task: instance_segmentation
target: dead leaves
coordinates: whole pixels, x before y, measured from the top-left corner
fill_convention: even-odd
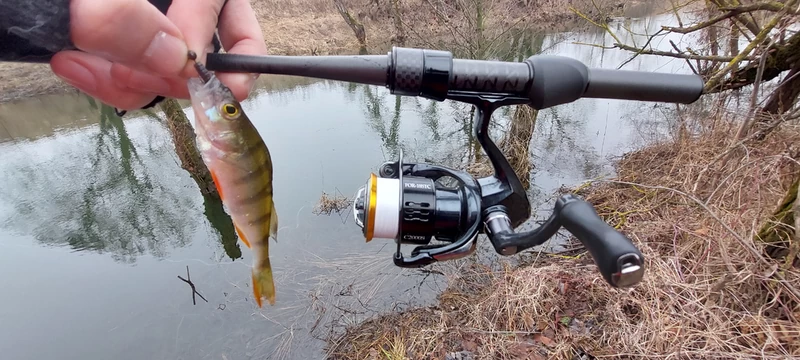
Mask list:
[[[540,333],[539,334],[535,334],[533,337],[534,340],[539,342],[546,346],[551,347],[555,345],[555,342],[550,338]]]
[[[462,342],[462,348],[467,351],[472,352],[476,352],[478,348],[478,344],[473,341],[465,340],[463,341]]]

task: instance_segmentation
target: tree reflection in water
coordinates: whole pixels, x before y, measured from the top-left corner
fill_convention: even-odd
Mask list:
[[[124,263],[135,263],[137,256],[148,254],[157,258],[167,257],[168,249],[187,246],[192,240],[195,230],[201,227],[200,192],[177,163],[174,148],[165,127],[159,124],[157,132],[163,134],[142,144],[132,139],[122,118],[116,115],[113,108],[87,98],[98,119],[98,125],[54,138],[40,140],[60,143],[55,153],[44,161],[36,161],[38,153],[47,151],[53,144],[32,145],[31,156],[19,156],[20,160],[9,164],[9,185],[3,195],[13,209],[9,217],[0,221],[0,225],[23,235],[31,235],[42,244],[69,247],[77,251],[90,251],[109,254],[114,260]],[[203,211],[210,224],[214,228],[227,255],[232,259],[242,258],[233,225],[218,199],[205,199]],[[140,156],[138,148],[143,147],[148,156]]]

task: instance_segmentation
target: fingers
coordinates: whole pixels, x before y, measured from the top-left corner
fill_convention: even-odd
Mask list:
[[[138,109],[152,101],[157,94],[120,87],[117,81],[112,79],[111,74],[112,63],[100,57],[78,51],[63,51],[54,55],[50,63],[51,69],[56,74],[67,82],[86,93],[111,106],[126,110]]]
[[[167,12],[167,17],[185,36],[186,43],[190,49],[196,52],[198,56],[198,61],[205,62],[205,55],[211,48],[211,43],[213,35],[216,30],[220,11],[222,7],[224,0],[173,0]],[[197,76],[196,72],[190,63],[185,63],[182,74],[186,77]]]
[[[233,53],[262,55],[267,53],[261,29],[248,0],[229,0],[220,16],[224,0],[173,0],[166,16],[146,0],[71,0],[71,35],[74,45],[87,53],[73,52],[61,52],[50,61],[53,72],[74,86],[108,104],[123,109],[133,109],[147,104],[157,95],[179,98],[189,98],[184,78],[198,76],[187,57],[188,49],[194,50],[203,62],[211,48],[211,40],[219,22],[220,41],[227,52]],[[242,101],[248,96],[258,75],[235,73],[219,73],[220,80],[230,88],[237,100]]]
[[[188,99],[188,93],[186,85],[186,79],[181,77],[164,78],[159,76],[133,69],[124,65],[114,63],[110,69],[110,74],[111,78],[118,86],[130,90],[156,94],[167,97],[175,98]]]
[[[266,55],[267,51],[261,28],[248,0],[229,0],[221,13],[219,31],[220,41],[227,52],[232,53],[256,55]],[[219,73],[219,79],[230,88],[237,100],[241,101],[248,96],[259,74],[233,73]]]
[[[110,61],[126,64],[164,76],[177,76],[187,63],[186,55],[188,51],[179,27],[174,24],[155,7],[145,0],[72,0],[70,4],[71,22],[71,37],[77,48],[102,57]]]
[[[223,0],[198,1],[194,0],[174,0],[167,14],[168,18],[174,22],[185,36],[189,48],[197,52],[198,56],[198,61],[205,62],[207,52],[211,52],[211,41],[219,19],[219,34],[221,43],[227,52],[232,53],[266,55],[266,47],[260,26],[253,10],[248,0],[228,0],[223,10]],[[220,80],[230,88],[237,100],[242,101],[248,96],[258,76],[252,74],[232,73],[218,73]],[[188,63],[183,74],[188,77],[197,75],[193,67]]]

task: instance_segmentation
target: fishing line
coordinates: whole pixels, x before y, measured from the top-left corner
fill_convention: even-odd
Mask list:
[[[177,327],[176,331],[175,342],[174,350],[177,354],[178,350],[178,344],[179,332],[183,322],[185,316],[186,315],[182,316],[180,321]]]

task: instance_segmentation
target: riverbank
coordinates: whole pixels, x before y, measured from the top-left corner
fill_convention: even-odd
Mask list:
[[[359,45],[353,31],[345,22],[332,1],[318,0],[253,0],[252,4],[261,25],[269,53],[277,55],[318,55],[358,53]],[[485,39],[492,39],[512,28],[537,30],[570,29],[587,25],[569,6],[573,6],[591,17],[602,18],[617,16],[629,12],[636,13],[648,8],[652,2],[642,1],[637,2],[574,0],[517,1],[503,0],[483,3],[482,16]],[[476,45],[469,35],[475,32],[476,9],[458,7],[448,2],[432,2],[428,0],[397,1],[404,37],[404,45],[461,50],[468,53]],[[53,75],[48,64],[0,63],[0,103],[47,94],[75,92],[75,88]],[[368,51],[372,53],[382,53],[396,43],[395,21],[392,15],[394,1],[343,1],[349,13],[364,26]]]
[[[632,239],[646,258],[646,278],[633,289],[613,289],[604,282],[586,251],[559,255],[531,254],[535,261],[497,271],[481,264],[469,263],[458,270],[435,306],[388,314],[362,323],[330,341],[329,352],[334,359],[392,358],[481,359],[588,359],[592,356],[620,358],[775,359],[800,355],[800,276],[797,259],[781,246],[765,244],[757,235],[786,197],[796,193],[800,154],[800,126],[785,123],[761,141],[750,139],[729,152],[727,162],[718,155],[728,152],[731,138],[746,111],[724,110],[720,103],[703,100],[702,112],[674,114],[689,129],[701,129],[696,135],[676,130],[677,137],[625,154],[616,165],[618,175],[610,180],[590,182],[573,190],[595,205],[601,216]]]

